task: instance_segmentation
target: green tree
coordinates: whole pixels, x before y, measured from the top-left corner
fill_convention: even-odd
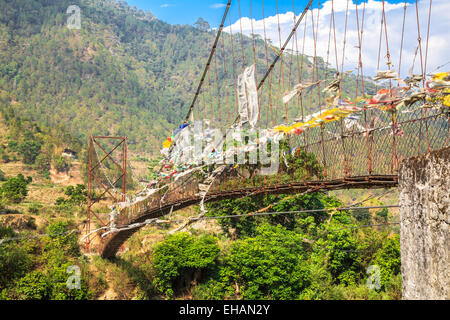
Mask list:
[[[46,172],[49,170],[50,170],[50,158],[46,155],[42,153],[38,155],[35,160],[35,165],[36,169],[40,171],[41,173]]]
[[[351,231],[347,229],[343,230],[339,226],[337,227],[333,226],[329,229],[333,232],[327,234],[326,248],[328,253],[328,267],[335,282],[344,284],[345,285],[355,285],[359,276],[363,269],[358,258],[358,243],[356,239],[351,236]],[[337,230],[333,230],[334,227]]]
[[[65,191],[65,195],[69,197],[70,198],[66,199],[62,197],[57,198],[55,202],[55,205],[74,205],[81,206],[86,203],[87,199],[87,191],[85,185],[78,184],[76,187],[72,186],[68,186]]]
[[[394,277],[400,273],[401,269],[400,244],[400,238],[398,234],[393,237],[390,237],[385,240],[381,249],[377,252],[375,256],[374,263],[380,267],[381,277],[381,284],[384,289],[387,285],[394,282],[395,278]]]
[[[70,196],[69,201],[73,204],[80,206],[86,203],[87,197],[87,191],[85,185],[79,184],[78,183],[76,187],[70,186],[68,186],[65,192],[65,195]]]
[[[248,238],[232,243],[229,256],[226,260],[226,269],[223,273],[226,280],[238,283],[240,288],[240,292],[245,299],[295,299],[299,298],[301,294],[310,284],[310,273],[305,259],[303,243],[301,235],[287,230],[280,226],[271,226],[266,224],[258,228],[258,235],[253,238]]]
[[[211,268],[215,263],[220,251],[216,238],[209,235],[204,235],[199,237],[195,237],[186,233],[179,233],[168,237],[156,247],[153,253],[154,257],[153,261],[154,279],[154,284],[157,289],[169,297],[174,297],[175,291],[189,286],[192,281],[199,281],[203,272]]]
[[[18,149],[19,153],[22,155],[23,161],[26,164],[34,164],[35,161],[40,152],[41,148],[41,144],[35,141],[31,140],[24,140],[23,142],[19,144]]]
[[[199,30],[206,31],[210,30],[210,25],[207,21],[200,17],[194,24]]]
[[[28,191],[27,187],[30,182],[31,184],[32,178],[28,176],[26,180],[21,173],[16,177],[10,178],[5,182],[3,184],[0,188],[0,195],[5,201],[9,201],[15,203],[19,203],[23,201],[26,197],[28,195]]]

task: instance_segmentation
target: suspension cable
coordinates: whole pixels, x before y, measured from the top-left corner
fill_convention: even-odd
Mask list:
[[[228,14],[231,4],[231,0],[228,0],[224,14],[218,31],[215,40],[214,44],[209,57],[199,84],[193,100],[190,107],[187,115],[185,119],[185,123],[188,123],[189,119],[190,116],[193,111],[194,106],[196,102],[204,81],[210,65],[214,54],[216,50],[218,42],[224,26],[225,20]]]

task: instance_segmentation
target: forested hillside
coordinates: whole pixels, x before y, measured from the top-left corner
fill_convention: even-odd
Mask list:
[[[26,0],[0,0],[0,103],[3,107],[12,106],[20,116],[25,116],[41,125],[63,125],[71,133],[85,141],[90,134],[113,135],[127,135],[130,150],[157,155],[161,143],[185,116],[215,37],[215,31],[204,31],[190,26],[170,25],[153,17],[151,13],[131,8],[123,1],[85,0],[72,1]],[[69,17],[65,10],[71,5],[78,5],[81,10],[81,30],[69,29],[66,22]],[[263,40],[256,40],[257,73],[266,72],[265,44]],[[251,38],[243,37],[246,61],[253,61]],[[351,77],[344,82],[344,90],[354,92],[354,82]],[[219,71],[219,86],[225,87],[223,72]],[[311,71],[311,62],[306,62],[305,74]],[[219,54],[227,55],[230,45],[225,42],[225,50]],[[270,50],[268,59],[273,60],[276,54]],[[320,74],[324,73],[323,62],[320,58]],[[240,57],[236,57],[236,64],[241,65]],[[241,40],[236,34],[236,42]]]
[[[135,10],[123,4],[107,1],[71,1],[23,0],[15,1],[1,0],[0,5],[0,104],[11,105],[20,113],[41,124],[49,125],[62,124],[70,131],[84,139],[90,134],[128,135],[131,149],[144,150],[156,145],[179,120],[194,86],[208,53],[214,35],[188,26],[172,26],[153,18],[150,13]],[[81,8],[82,29],[78,30],[67,29],[67,7],[74,4]]]

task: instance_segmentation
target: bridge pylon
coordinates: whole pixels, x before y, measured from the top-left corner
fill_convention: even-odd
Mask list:
[[[109,195],[115,203],[121,202],[125,201],[127,179],[127,137],[91,136],[89,142],[88,180],[87,197],[86,235],[85,246],[87,251],[90,252],[91,236],[91,220],[93,216],[102,227],[107,227],[109,222],[102,219],[92,210],[94,204],[98,203],[104,196]],[[105,184],[96,173],[95,170],[102,167],[107,160],[110,160],[118,169],[120,173],[119,177],[115,181],[111,181],[107,178],[109,186]],[[94,192],[94,182],[104,191],[98,197]],[[106,148],[100,144],[100,141],[105,141],[112,143],[113,147]],[[121,180],[121,191],[118,195],[115,186]],[[121,152],[119,161],[115,160],[112,154]],[[97,154],[96,146],[102,151],[101,154]]]

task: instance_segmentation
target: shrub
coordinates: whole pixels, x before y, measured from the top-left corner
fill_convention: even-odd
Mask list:
[[[4,153],[1,155],[2,162],[3,161],[5,163],[9,163],[11,160],[8,154]]]
[[[381,278],[381,282],[382,288],[386,288],[390,284],[394,282],[394,277],[401,272],[401,268],[400,245],[400,240],[399,235],[395,235],[394,237],[386,239],[383,244],[383,246],[375,255],[375,264],[380,267]]]
[[[7,238],[11,238],[16,236],[16,234],[12,228],[8,226],[9,227],[0,227],[0,239]]]
[[[69,226],[67,222],[58,222],[50,225],[47,229],[47,234],[49,235],[50,241],[46,244],[46,248],[51,250],[56,248],[59,249],[65,248],[70,255],[77,256],[80,254],[77,238],[77,235],[69,231]]]
[[[266,224],[258,228],[258,236],[237,241],[232,244],[230,250],[230,254],[227,258],[225,264],[227,271],[222,272],[227,280],[240,285],[240,292],[245,299],[295,299],[299,297],[302,291],[310,285],[311,280],[311,276],[303,254],[303,243],[301,237],[294,232],[286,230],[281,226],[272,226]]]
[[[64,157],[60,156],[55,156],[53,159],[52,163],[55,168],[58,172],[67,172],[69,168],[69,164],[65,159]]]
[[[16,141],[9,141],[8,144],[8,149],[13,152],[17,152],[18,148],[18,142]]]
[[[0,247],[0,288],[4,288],[9,286],[16,279],[23,277],[32,264],[30,257],[27,255],[26,251],[21,248],[14,245],[10,245],[2,244]],[[1,236],[2,238],[6,237],[10,237],[14,234],[7,230],[6,233],[4,228],[0,228]]]
[[[168,296],[172,298],[176,290],[189,286],[192,281],[196,282],[200,280],[202,272],[213,266],[219,254],[220,250],[217,243],[217,239],[209,235],[204,235],[199,237],[195,237],[186,233],[178,233],[167,238],[154,249],[154,261],[153,265],[154,273],[154,284],[157,289]]]
[[[362,271],[362,267],[358,258],[358,241],[351,236],[351,231],[347,229],[345,230],[340,230],[339,224],[337,228],[339,230],[328,234],[327,237],[326,247],[328,252],[328,267],[336,284],[352,285],[356,283],[358,275]]]
[[[65,190],[65,195],[69,196],[69,202],[76,205],[80,206],[86,203],[87,195],[87,193],[85,185],[78,184],[76,187],[71,186],[67,187],[66,192]]]
[[[26,164],[34,164],[36,159],[40,152],[41,148],[41,144],[35,141],[31,140],[25,140],[18,146],[18,150],[21,155],[22,155],[23,161]]]
[[[223,281],[217,280],[212,278],[207,281],[196,286],[193,291],[193,295],[194,299],[199,300],[223,300],[225,297],[230,296],[235,292],[232,286]]]
[[[5,200],[10,201],[14,203],[19,203],[23,201],[26,197],[28,193],[27,185],[33,181],[31,177],[24,178],[23,174],[19,174],[16,178],[9,178],[0,188],[0,194]]]
[[[51,288],[50,281],[46,274],[41,271],[32,271],[24,276],[19,282],[17,287],[17,291],[20,298],[26,300],[42,300],[50,298]]]
[[[36,158],[34,163],[37,170],[42,173],[48,172],[49,169],[50,171],[50,161],[49,157],[44,154],[39,154]]]
[[[38,214],[40,209],[43,207],[40,203],[32,203],[28,208],[28,212],[32,214]]]
[[[49,278],[51,282],[51,286],[50,297],[53,300],[82,300],[89,299],[90,295],[86,284],[86,280],[81,277],[80,282],[80,289],[69,289],[67,285],[68,278],[74,274],[68,273],[68,268],[73,265],[69,261],[58,266],[54,265],[49,265],[48,270]]]
[[[69,197],[69,199],[66,199],[62,197],[57,198],[55,202],[55,205],[60,206],[69,206],[76,205],[81,206],[86,203],[87,199],[87,193],[86,188],[84,185],[78,184],[76,187],[70,186],[67,187],[65,191],[65,195]]]

